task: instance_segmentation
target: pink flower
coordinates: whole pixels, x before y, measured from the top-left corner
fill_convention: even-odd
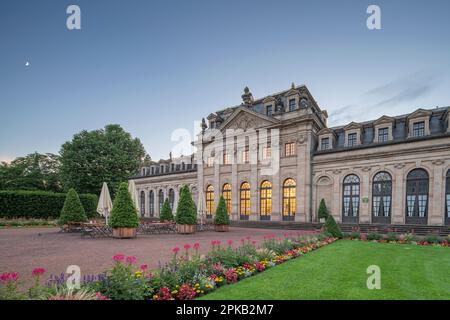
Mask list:
[[[197,250],[199,249],[200,245],[199,243],[195,243],[193,246],[194,249]]]
[[[189,244],[185,244],[184,247],[185,250],[189,250],[191,247],[191,245]]]
[[[140,267],[141,271],[146,271],[148,269],[148,265],[146,264],[142,264]]]
[[[130,265],[135,264],[137,260],[135,256],[129,256],[126,258],[126,262]]]
[[[0,281],[2,282],[17,281],[19,276],[17,272],[13,272],[9,273],[10,272],[5,272],[0,275]]]
[[[242,238],[239,240],[243,243],[246,241],[244,240],[246,239]]]
[[[125,257],[123,254],[116,254],[113,258],[114,261],[119,263],[123,262],[123,261]]]
[[[232,246],[233,242],[234,241],[230,239],[230,240],[227,241],[227,244],[230,246]]]
[[[249,239],[252,237],[248,236],[246,238],[247,240],[251,240]]]
[[[47,271],[43,268],[34,268],[32,272],[32,275],[36,277],[37,276],[39,276],[45,273]]]
[[[252,242],[253,247],[254,246],[256,246],[256,242],[257,243],[254,239]]]
[[[180,248],[178,247],[174,247],[172,250],[172,251],[175,255],[179,252]]]

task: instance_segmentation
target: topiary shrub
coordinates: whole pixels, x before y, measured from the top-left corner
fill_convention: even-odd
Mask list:
[[[120,184],[120,185],[113,203],[113,208],[110,215],[109,224],[113,228],[136,228],[139,224],[139,219],[138,214],[130,194],[128,190],[128,183],[124,182]]]
[[[328,215],[328,216],[324,225],[324,231],[330,234],[334,237],[339,238],[343,238],[343,236],[342,232],[334,219],[332,215]]]
[[[72,222],[87,222],[87,217],[85,211],[78,195],[75,189],[70,189],[66,196],[66,197],[58,222],[61,226]]]
[[[227,210],[226,203],[223,197],[221,195],[219,202],[215,215],[214,220],[214,224],[217,225],[229,225],[230,223],[229,216]]]
[[[326,200],[322,199],[321,200],[318,211],[318,218],[321,219],[326,219],[328,216],[329,215],[328,210],[326,206],[325,201]]]
[[[162,207],[160,215],[160,221],[173,221],[174,219],[172,212],[168,199],[165,199],[165,200]]]
[[[196,207],[189,189],[187,186],[183,186],[180,192],[180,198],[177,207],[175,220],[177,224],[184,225],[197,225],[197,216]]]

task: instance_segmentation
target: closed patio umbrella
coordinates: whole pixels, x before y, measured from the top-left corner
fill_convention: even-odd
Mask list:
[[[108,187],[106,183],[107,182],[104,182],[102,188],[97,208],[97,212],[102,216],[105,217],[106,223],[107,225],[108,223],[108,218],[110,213],[112,209],[112,203]]]
[[[139,212],[139,202],[138,195],[136,191],[136,186],[134,180],[129,180],[129,183],[128,190],[131,196],[136,208],[137,212]]]
[[[204,194],[202,188],[199,188],[198,197],[197,210],[198,214],[200,217],[201,224],[203,224],[203,220],[206,214],[206,210]]]

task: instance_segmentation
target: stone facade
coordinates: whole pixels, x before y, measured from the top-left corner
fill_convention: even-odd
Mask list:
[[[205,205],[212,215],[220,197],[226,198],[232,220],[257,220],[311,222],[318,222],[317,213],[320,201],[324,199],[329,210],[337,221],[352,223],[415,224],[442,225],[450,222],[450,124],[449,107],[428,110],[420,109],[407,115],[397,116],[383,116],[377,120],[328,128],[327,123],[327,112],[319,107],[306,86],[293,85],[288,90],[255,100],[249,89],[245,87],[242,104],[210,114],[202,124],[202,130],[194,144],[197,152],[192,156],[160,161],[142,169],[139,175],[129,178],[135,180],[138,193],[142,195],[142,215],[158,217],[159,213],[159,195],[171,196],[175,210],[180,186],[188,184],[193,192],[194,200],[198,202],[199,192],[204,193]],[[150,205],[151,198],[155,204]]]

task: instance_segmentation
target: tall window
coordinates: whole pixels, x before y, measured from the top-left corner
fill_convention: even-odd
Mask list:
[[[386,223],[390,222],[391,211],[392,203],[392,180],[391,175],[387,172],[380,172],[375,175],[373,180],[372,197],[372,204],[373,222],[382,222]]]
[[[214,157],[208,157],[207,160],[207,167],[213,167],[214,165]]]
[[[173,189],[170,189],[169,192],[169,204],[172,211],[173,211],[174,207],[175,197],[175,193]]]
[[[207,218],[211,218],[214,212],[215,207],[214,196],[214,187],[211,185],[209,185],[206,190],[206,198],[207,214]]]
[[[228,214],[231,214],[231,185],[227,183],[228,184],[224,184],[223,189],[222,195],[226,203],[227,210]]]
[[[322,138],[321,141],[321,150],[325,150],[329,149],[330,145],[330,138],[328,137],[326,138]]]
[[[294,99],[290,99],[288,104],[289,108],[289,111],[294,111],[296,108],[296,100]]]
[[[295,155],[295,143],[293,142],[289,142],[291,143],[286,143],[285,146],[285,155],[287,156],[291,156]]]
[[[164,198],[164,194],[163,190],[160,190],[159,193],[158,197],[159,199],[158,198],[159,204],[159,211],[161,214],[162,206],[163,208]]]
[[[145,192],[143,191],[141,191],[140,196],[140,212],[142,217],[146,216],[145,215]]]
[[[294,221],[296,210],[296,184],[294,180],[290,178],[284,181],[283,186],[283,220],[286,221]]]
[[[269,117],[270,116],[273,114],[273,107],[272,105],[268,105],[266,108],[266,113]]]
[[[250,211],[250,185],[248,182],[244,182],[241,184],[240,191],[240,219],[243,220],[247,220],[249,219]]]
[[[352,174],[345,177],[343,183],[343,222],[358,223],[359,208],[360,182],[358,176]]]
[[[270,220],[270,216],[272,212],[272,186],[271,182],[267,181],[263,181],[261,185],[260,196],[260,216],[261,220]]]
[[[352,147],[357,145],[357,133],[350,133],[349,135],[348,133],[347,139],[347,143],[348,147]]]
[[[389,138],[389,128],[382,128],[378,129],[378,142],[387,142]]]
[[[230,154],[226,153],[224,153],[223,156],[223,163],[224,165],[228,165],[231,164],[231,158]]]
[[[243,152],[243,156],[242,157],[243,163],[247,163],[245,164],[249,163],[249,149],[247,146]]]
[[[271,157],[271,146],[269,145],[270,146],[263,147],[263,158],[264,160],[272,158]]]
[[[407,177],[406,196],[406,223],[417,224],[426,224],[426,220],[428,205],[428,197],[429,181],[428,174],[425,170],[421,169],[414,169],[409,173]]]
[[[446,211],[446,215],[445,222],[446,224],[450,224],[450,170],[447,171],[446,180],[446,195],[445,199]]]
[[[413,137],[421,137],[425,135],[425,122],[421,121],[423,122],[419,122],[413,123]]]
[[[152,189],[149,193],[149,212],[151,218],[152,216],[153,218],[155,209],[154,196],[154,192]]]

